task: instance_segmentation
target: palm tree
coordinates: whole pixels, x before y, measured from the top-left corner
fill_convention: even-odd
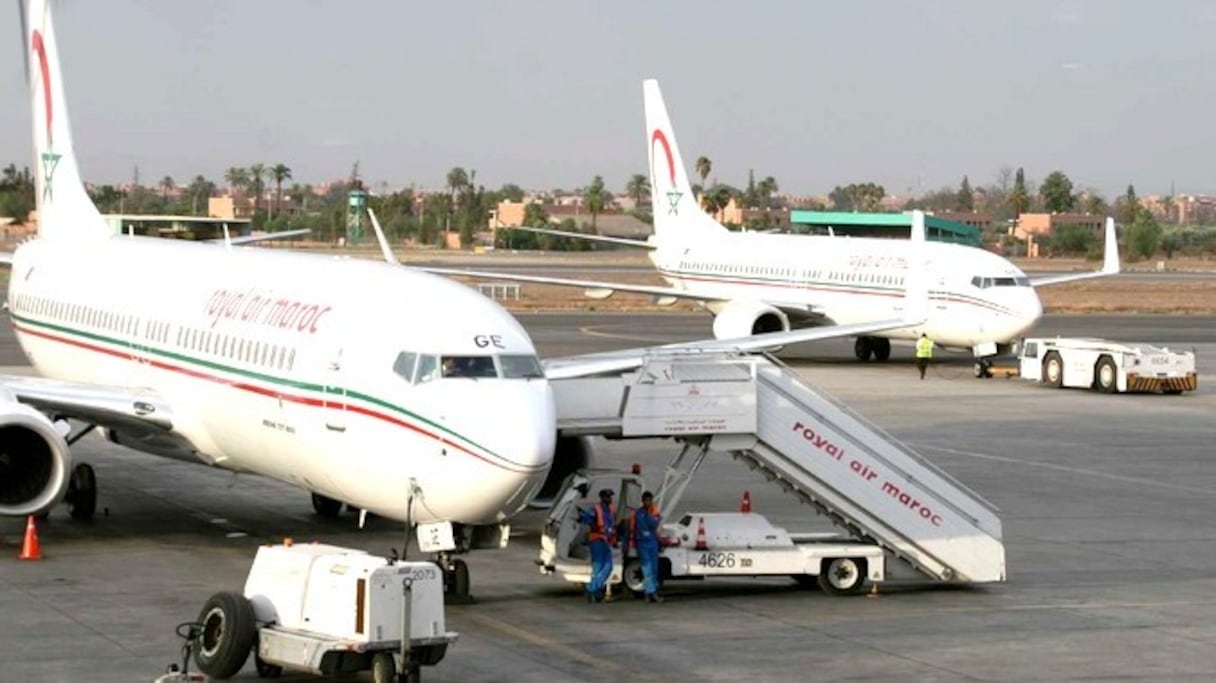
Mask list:
[[[199,211],[199,204],[201,199],[210,197],[213,193],[215,186],[202,175],[197,175],[191,182],[188,187],[187,192],[191,199],[191,211],[192,215],[198,215]]]
[[[453,167],[447,174],[446,178],[448,190],[448,207],[445,228],[445,240],[447,239],[447,235],[450,231],[452,218],[454,212],[455,198],[456,194],[464,191],[470,182],[468,173],[461,167]]]
[[[640,174],[633,174],[626,186],[626,194],[635,202],[635,210],[641,210],[642,206],[643,198],[648,198],[650,193],[650,186],[648,178],[644,175]]]
[[[230,194],[234,194],[239,189],[245,189],[249,184],[249,174],[248,170],[242,167],[230,167],[225,173],[224,180],[228,183]]]
[[[275,199],[274,212],[277,216],[281,209],[282,185],[284,180],[291,179],[292,175],[291,169],[281,162],[270,168],[270,172],[275,184]]]
[[[260,200],[265,188],[264,184],[267,172],[266,166],[261,163],[256,163],[251,165],[249,169],[250,183],[250,188],[253,195],[253,212],[256,216],[260,206]]]
[[[583,198],[586,206],[591,215],[592,219],[591,225],[593,233],[596,232],[597,218],[598,214],[603,210],[609,198],[605,188],[602,176],[596,175],[589,186],[585,189]]]
[[[695,171],[700,176],[702,186],[704,187],[706,179],[712,170],[712,162],[708,157],[702,156],[697,158],[695,165]]]
[[[176,187],[175,182],[172,176],[166,175],[160,181],[158,185],[161,191],[161,195],[162,199],[167,201],[169,195],[174,189]]]
[[[776,180],[771,176],[767,176],[757,184],[757,191],[761,199],[762,207],[766,209],[770,207],[771,197],[778,190],[778,185]]]

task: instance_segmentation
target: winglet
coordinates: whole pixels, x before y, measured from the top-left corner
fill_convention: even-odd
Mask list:
[[[368,214],[378,241],[382,254],[387,262],[393,265],[400,265],[388,242],[379,222],[375,215],[373,210],[369,206]]]
[[[1105,232],[1104,257],[1102,273],[1111,275],[1120,273],[1120,262],[1115,222],[1111,216],[1106,219]]]
[[[927,260],[925,216],[923,211],[913,210],[909,254],[905,278],[904,317],[909,326],[920,325],[927,320],[929,312],[929,271]]]

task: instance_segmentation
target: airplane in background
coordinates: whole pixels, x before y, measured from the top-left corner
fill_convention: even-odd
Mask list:
[[[91,466],[73,462],[70,444],[96,427],[111,441],[140,451],[278,479],[311,492],[317,513],[335,516],[344,504],[398,521],[451,524],[459,549],[507,532],[502,523],[524,507],[550,475],[556,432],[554,396],[528,334],[507,311],[470,288],[418,270],[363,260],[114,234],[86,193],[77,168],[51,11],[45,0],[31,0],[24,23],[34,132],[38,234],[4,257],[12,269],[6,303],[18,343],[41,378],[0,376],[0,516],[40,515],[65,498],[74,518],[91,518],[96,508],[97,482]],[[458,560],[444,564],[457,594],[468,589],[467,567]],[[468,370],[464,377],[445,376],[442,367],[454,359]]]
[[[35,150],[38,234],[0,259],[12,266],[6,305],[20,347],[41,378],[0,375],[0,516],[39,515],[66,500],[73,518],[92,518],[98,501],[94,468],[73,461],[71,444],[98,427],[109,441],[155,455],[278,479],[309,491],[318,514],[336,516],[344,504],[394,520],[447,527],[453,541],[438,557],[450,593],[468,594],[468,566],[452,556],[477,547],[502,547],[509,530],[505,523],[525,505],[557,487],[570,472],[587,464],[587,453],[562,454],[557,448],[556,406],[549,379],[616,372],[640,366],[650,348],[540,362],[526,330],[502,307],[462,284],[396,263],[373,216],[386,262],[234,247],[239,237],[218,244],[113,234],[83,188],[73,146],[55,33],[47,0],[30,0],[24,18]],[[874,333],[924,321],[928,286],[910,275],[903,306],[886,317],[850,324],[659,347],[689,353],[759,350],[804,341]],[[923,216],[913,229],[913,244],[924,244]]]
[[[648,79],[643,83],[654,231],[647,241],[580,234],[540,228],[512,228],[646,248],[658,273],[671,285],[666,287],[449,268],[428,268],[429,272],[584,288],[589,296],[600,299],[618,291],[648,294],[667,304],[679,299],[694,300],[714,314],[713,334],[718,340],[823,325],[845,325],[900,315],[912,249],[923,249],[929,289],[928,319],[921,324],[858,335],[853,349],[859,360],[888,360],[893,340],[915,340],[923,332],[943,347],[968,349],[979,359],[1010,351],[1012,343],[1039,320],[1043,311],[1036,287],[1119,273],[1119,259],[1113,219],[1106,222],[1104,264],[1098,271],[1032,279],[1007,259],[979,248],[936,242],[913,248],[906,240],[732,232],[711,218],[697,204],[658,83]]]

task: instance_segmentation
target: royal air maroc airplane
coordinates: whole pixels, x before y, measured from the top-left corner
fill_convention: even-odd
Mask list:
[[[41,377],[0,376],[0,516],[40,515],[66,499],[74,518],[91,518],[98,502],[95,475],[89,464],[73,462],[70,444],[97,427],[114,443],[152,454],[275,478],[311,492],[318,513],[336,515],[343,503],[395,520],[449,526],[457,553],[480,544],[498,546],[506,537],[506,522],[550,483],[555,488],[580,461],[554,463],[557,426],[553,393],[528,334],[505,309],[465,285],[398,264],[249,248],[113,234],[84,189],[74,150],[51,11],[45,0],[31,0],[24,15],[35,151],[38,234],[1,259],[12,266],[6,304],[19,345]],[[925,304],[924,290],[909,286],[907,315],[843,326],[701,344],[697,349],[745,351],[833,336],[863,334],[912,323]],[[560,375],[575,376],[638,366],[640,359],[565,358]],[[467,567],[444,549],[439,557],[457,594],[468,588]]]
[[[647,248],[657,272],[671,285],[666,287],[430,267],[431,272],[585,288],[590,296],[602,297],[618,291],[647,294],[669,302],[678,299],[695,300],[714,314],[713,335],[721,339],[828,324],[847,324],[899,315],[910,258],[908,240],[732,232],[717,222],[698,207],[657,80],[646,80],[643,85],[654,233],[646,242],[541,229],[531,231]],[[888,359],[892,340],[915,340],[923,332],[941,346],[971,350],[978,359],[1009,351],[1011,343],[1037,322],[1043,311],[1035,287],[1119,273],[1119,262],[1113,220],[1106,224],[1104,264],[1100,271],[1031,279],[1007,259],[979,248],[936,242],[924,244],[930,302],[925,324],[857,336],[854,349],[859,360]]]

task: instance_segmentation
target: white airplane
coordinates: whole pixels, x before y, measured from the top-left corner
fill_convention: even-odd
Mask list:
[[[93,468],[73,462],[69,444],[96,426],[113,442],[142,451],[270,477],[310,490],[318,513],[336,515],[342,503],[395,520],[454,524],[458,542],[467,546],[481,529],[497,530],[535,495],[550,472],[556,435],[555,399],[528,334],[506,310],[469,288],[418,270],[363,260],[112,234],[81,183],[69,125],[56,38],[46,0],[28,4],[26,32],[33,118],[39,233],[3,258],[13,267],[6,302],[19,344],[42,379],[0,376],[0,516],[42,514],[66,497],[74,517],[91,517],[97,504]],[[457,560],[448,570],[467,572]]]
[[[718,340],[827,324],[843,325],[898,316],[910,261],[909,241],[875,238],[847,238],[729,231],[701,210],[693,193],[657,80],[648,80],[643,83],[654,227],[654,233],[646,242],[541,229],[531,231],[647,248],[658,272],[671,286],[665,287],[455,269],[428,268],[432,272],[586,288],[588,296],[602,298],[618,291],[650,294],[666,302],[687,298],[698,302],[714,314],[713,333]],[[930,300],[928,318],[924,324],[858,336],[854,350],[860,360],[886,360],[890,354],[890,340],[915,340],[923,331],[940,346],[969,349],[979,358],[1001,353],[1042,316],[1042,306],[1034,287],[1119,273],[1119,262],[1113,220],[1106,223],[1104,264],[1100,271],[1032,279],[1003,257],[981,249],[934,241],[924,245]]]
[[[318,514],[337,515],[343,503],[401,522],[449,525],[458,551],[504,543],[507,519],[588,461],[585,450],[556,456],[557,426],[553,392],[524,328],[500,306],[463,285],[396,263],[373,217],[386,262],[234,247],[237,237],[223,245],[113,234],[83,189],[71,137],[56,39],[47,0],[31,0],[25,19],[33,118],[39,233],[2,258],[12,269],[6,305],[18,342],[41,378],[0,375],[0,516],[38,515],[66,499],[74,518],[91,518],[97,505],[95,473],[87,463],[73,463],[70,445],[96,427],[111,441],[147,453],[276,478],[312,492]],[[748,351],[825,338],[858,335],[917,324],[926,318],[927,286],[914,267],[899,314],[854,324],[666,346],[667,351]],[[574,377],[638,367],[648,349],[549,360],[549,377]],[[439,557],[455,594],[468,592],[467,566],[446,551]],[[914,221],[913,244],[924,244],[923,215]]]

